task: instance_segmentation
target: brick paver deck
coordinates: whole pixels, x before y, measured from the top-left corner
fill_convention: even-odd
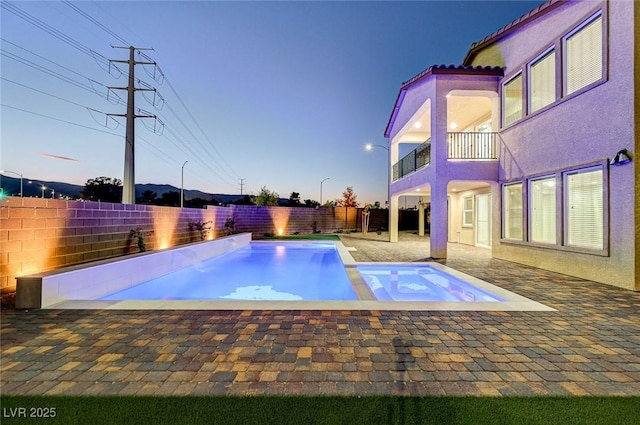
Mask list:
[[[297,394],[524,395],[640,395],[640,293],[637,293],[491,258],[486,250],[450,245],[447,265],[557,309],[553,312],[263,311],[71,311],[54,310],[16,311],[6,307],[1,314],[1,381],[3,394]],[[428,243],[415,235],[403,234],[399,244],[390,244],[373,235],[343,235],[344,245],[356,247],[353,257],[359,261],[416,261],[428,258]]]

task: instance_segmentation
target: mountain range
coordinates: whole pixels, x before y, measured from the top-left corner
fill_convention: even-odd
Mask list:
[[[44,186],[44,197],[51,198],[52,196],[57,198],[61,196],[73,198],[79,198],[84,187],[85,186],[61,182],[23,179],[23,183],[24,197],[41,197],[43,194],[42,186]],[[232,203],[241,199],[246,195],[234,194],[216,194],[208,193],[197,190],[192,190],[184,189],[184,195],[186,200],[197,198],[203,199],[207,201],[214,199],[221,203]],[[140,197],[144,191],[149,190],[156,192],[157,196],[161,197],[163,193],[174,191],[179,192],[181,189],[171,185],[163,184],[150,184],[136,184],[135,189],[136,197]],[[11,196],[19,196],[20,192],[20,178],[10,177],[12,176],[0,175],[0,186],[6,195]]]

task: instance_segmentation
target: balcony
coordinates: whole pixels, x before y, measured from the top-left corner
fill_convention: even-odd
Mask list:
[[[498,141],[497,133],[489,132],[447,132],[448,151],[447,158],[457,160],[498,160]]]
[[[408,154],[395,164],[393,166],[393,182],[429,164],[431,157],[431,140],[430,138]]]
[[[498,133],[490,132],[447,132],[447,159],[452,160],[498,160]],[[393,170],[392,181],[396,181],[413,172],[430,164],[431,160],[431,139],[427,140],[405,156],[393,166]]]

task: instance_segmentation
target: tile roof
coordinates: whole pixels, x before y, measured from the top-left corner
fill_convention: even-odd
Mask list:
[[[449,65],[440,64],[442,65],[433,65],[418,74],[410,79],[402,83],[401,88],[402,90],[427,77],[434,74],[449,74],[480,75],[503,76],[503,68],[499,67],[481,66]]]
[[[512,22],[491,34],[481,40],[471,44],[468,52],[463,61],[463,65],[468,65],[474,58],[481,49],[503,37],[515,30],[538,18],[540,16],[549,12],[566,3],[569,3],[570,0],[549,0]]]

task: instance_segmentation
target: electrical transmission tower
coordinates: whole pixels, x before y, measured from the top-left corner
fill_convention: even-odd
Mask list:
[[[125,63],[129,64],[128,71],[128,87],[108,87],[109,89],[122,90],[127,90],[127,114],[106,114],[112,116],[126,117],[125,157],[124,164],[123,194],[122,199],[122,204],[135,204],[135,118],[158,118],[154,115],[135,115],[135,91],[155,91],[155,88],[136,88],[134,74],[135,65],[157,65],[156,62],[143,62],[135,61],[134,54],[136,50],[154,50],[150,48],[138,48],[131,46],[127,47],[111,46],[114,48],[125,49],[129,49],[129,60],[110,60],[110,62]]]
[[[238,179],[240,180],[240,195],[243,195],[244,181],[247,179],[242,178]]]

